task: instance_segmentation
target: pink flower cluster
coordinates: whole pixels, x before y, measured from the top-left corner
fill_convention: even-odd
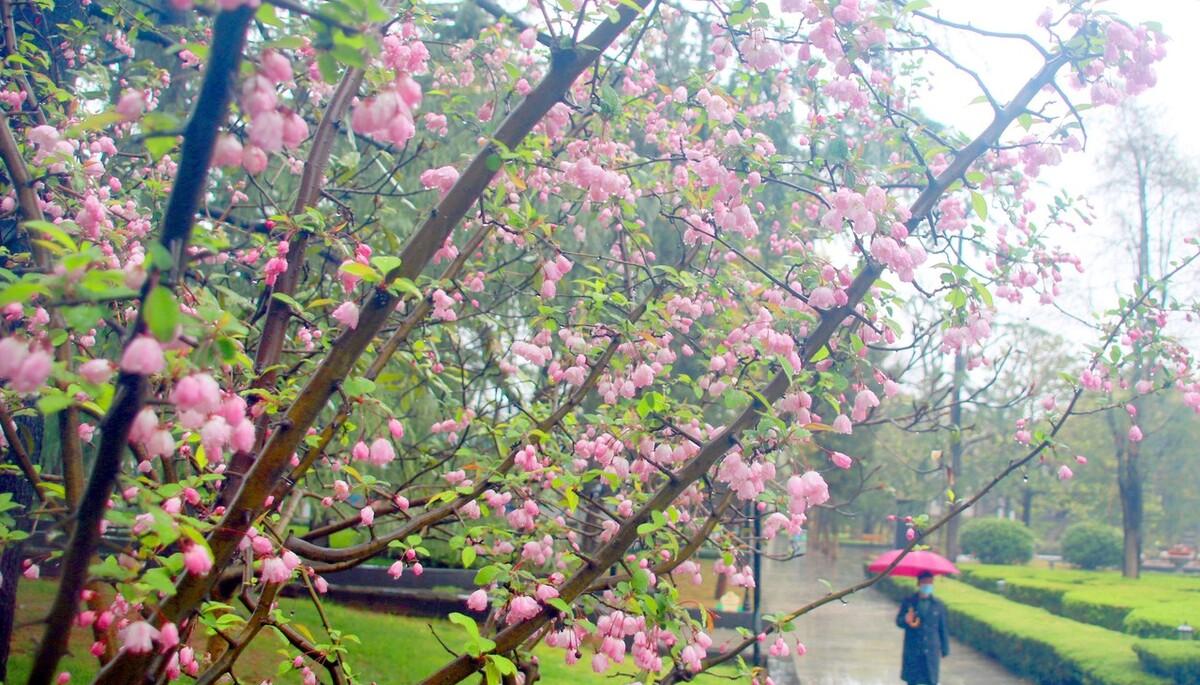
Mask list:
[[[49,352],[28,342],[15,337],[0,339],[0,381],[7,381],[10,388],[18,393],[27,393],[34,392],[45,384],[52,369],[53,359]]]

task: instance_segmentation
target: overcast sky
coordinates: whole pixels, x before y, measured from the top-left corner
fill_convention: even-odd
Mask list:
[[[1077,275],[1072,268],[1066,275],[1069,280],[1061,305],[1084,317],[1094,308],[1114,305],[1118,291],[1127,292],[1131,269],[1130,258],[1120,245],[1109,199],[1097,191],[1106,176],[1101,160],[1111,122],[1099,110],[1088,113],[1088,151],[1066,157],[1062,165],[1044,170],[1039,180],[1045,188],[1041,196],[1047,200],[1059,189],[1065,189],[1072,195],[1087,195],[1100,219],[1086,232],[1064,238],[1063,244],[1084,259],[1086,273]],[[1169,39],[1166,59],[1157,65],[1158,85],[1136,99],[1157,114],[1159,129],[1176,140],[1182,153],[1193,159],[1200,158],[1200,108],[1200,0],[1110,0],[1101,6],[1134,23],[1157,20]],[[947,34],[947,44],[957,59],[981,73],[997,98],[1006,102],[1036,70],[1042,60],[1032,49],[1017,42]],[[1007,0],[1001,3],[978,0],[935,0],[927,12],[936,12],[949,19],[996,30],[1037,34],[1036,17],[1050,4],[1042,0]],[[991,112],[987,104],[969,104],[979,92],[972,81],[951,67],[939,68],[934,92],[922,99],[923,106],[938,120],[950,122],[972,135],[990,122]],[[1068,325],[1064,316],[1049,327],[1070,331],[1078,343],[1087,344],[1094,338],[1080,327]],[[1024,317],[1036,311],[1032,305],[1009,314]],[[1088,93],[1067,91],[1085,102]],[[1188,226],[1188,233],[1195,234],[1195,226]]]

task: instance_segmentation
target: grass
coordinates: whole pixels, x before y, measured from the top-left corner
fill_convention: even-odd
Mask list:
[[[1044,685],[1167,685],[1171,680],[1144,671],[1132,647],[1138,640],[1132,636],[1079,622],[1053,614],[1043,609],[1019,603],[961,582],[947,579],[939,581],[937,594],[948,606],[950,631],[959,639],[996,659],[1015,672]],[[911,580],[888,580],[889,592],[897,596],[912,592]]]
[[[362,684],[374,682],[401,685],[418,682],[452,659],[433,634],[453,649],[464,641],[465,633],[460,627],[443,620],[397,616],[326,604],[325,609],[332,625],[357,638],[361,644],[350,644],[351,656],[348,664]],[[22,581],[20,585],[13,648],[9,664],[9,683],[26,682],[32,656],[43,626],[36,622],[44,616],[53,598],[56,586],[52,581]],[[240,682],[257,683],[269,678],[276,684],[300,683],[299,674],[294,670],[279,676],[280,663],[290,662],[296,652],[274,631],[264,630],[238,662],[235,672]],[[593,673],[589,665],[591,653],[586,648],[582,662],[573,668],[565,665],[562,651],[541,646],[534,651],[539,657],[542,682],[550,684],[569,683],[576,685],[615,685],[639,680],[637,676],[613,677],[617,673],[631,673],[632,661],[603,675]],[[97,669],[96,661],[87,653],[92,639],[87,630],[74,629],[70,645],[70,653],[62,662],[62,669],[73,672],[72,682],[88,682]],[[282,599],[278,605],[294,626],[303,626],[320,641],[328,641],[312,603],[294,599]],[[726,668],[716,676],[704,676],[693,682],[712,684],[728,683],[734,671]],[[321,667],[310,664],[325,683],[327,676]],[[192,642],[200,653],[204,640],[201,636]]]

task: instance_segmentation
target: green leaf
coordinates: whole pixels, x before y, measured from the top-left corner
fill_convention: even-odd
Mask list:
[[[501,572],[501,568],[495,565],[490,565],[482,567],[478,570],[475,576],[474,581],[476,585],[482,586],[490,584]]]
[[[2,291],[0,291],[0,306],[10,304],[14,302],[26,302],[41,294],[47,294],[49,291],[46,287],[38,283],[31,281],[20,281],[10,285]]]
[[[381,275],[376,270],[369,266],[356,262],[346,262],[341,265],[340,270],[347,273],[357,276],[362,279],[369,282],[377,282],[382,279]]]
[[[40,220],[31,220],[24,222],[23,226],[28,230],[36,231],[45,235],[55,242],[72,251],[79,250],[76,244],[72,239],[60,226],[48,221]]]
[[[571,609],[567,602],[557,596],[548,600],[546,603],[558,610],[563,615],[571,615]]]
[[[359,397],[373,392],[376,388],[375,382],[369,379],[362,377],[353,377],[346,379],[343,383],[343,389],[350,397]]]
[[[158,160],[173,150],[177,143],[177,137],[173,135],[168,136],[147,136],[144,140],[146,149],[153,159]]]
[[[149,586],[151,590],[168,596],[175,595],[175,586],[171,579],[169,574],[165,568],[158,567],[147,571],[142,577],[142,582]]]
[[[477,554],[475,548],[472,546],[465,546],[462,551],[462,563],[464,568],[470,568],[476,560]]]
[[[498,171],[502,165],[502,158],[497,154],[489,154],[485,161],[487,169],[492,172]]]
[[[975,191],[971,191],[971,198],[972,208],[981,221],[986,221],[988,214],[987,202],[983,195]]]
[[[810,362],[814,363],[819,362],[829,357],[830,353],[828,346],[823,346],[811,357]]]
[[[47,416],[58,412],[72,405],[72,398],[64,393],[55,389],[47,389],[45,393],[37,399],[37,405],[42,414]]]
[[[488,656],[488,660],[495,663],[499,672],[503,675],[514,675],[517,671],[516,664],[504,656],[492,654]]]
[[[400,258],[391,256],[378,256],[371,259],[371,264],[375,266],[380,272],[386,275],[396,268],[400,266],[402,262]]]
[[[156,338],[163,342],[168,342],[174,338],[176,328],[179,322],[179,307],[172,292],[163,286],[155,286],[149,294],[143,307],[143,315],[150,331]]]
[[[296,300],[288,294],[280,292],[272,293],[272,298],[286,304],[294,313],[301,314],[305,311],[304,307]]]
[[[452,612],[447,617],[450,622],[462,626],[472,638],[479,638],[480,634],[475,620],[468,616],[457,612]]]

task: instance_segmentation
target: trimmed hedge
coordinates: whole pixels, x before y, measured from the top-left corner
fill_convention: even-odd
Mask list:
[[[1143,670],[1132,648],[1136,640],[1130,636],[1070,620],[952,580],[938,580],[937,594],[947,605],[949,630],[956,637],[972,647],[993,657],[1014,672],[1043,685],[1167,685],[1171,681]],[[885,592],[895,599],[912,593],[912,581],[888,578],[881,583]]]
[[[1147,576],[1135,581],[1125,579],[1116,573],[1069,570],[1033,569],[1021,566],[993,566],[963,566],[963,580],[980,589],[995,593],[999,592],[995,581],[1003,579],[1006,583],[1005,596],[1014,601],[1048,610],[1053,613],[1081,622],[1146,638],[1175,638],[1179,623],[1187,622],[1200,627],[1200,581],[1194,578],[1171,576]]]
[[[1017,521],[993,518],[974,518],[964,524],[960,533],[960,540],[963,551],[988,564],[1011,564],[1026,563],[1032,559],[1034,552],[1034,534],[1029,528]]]
[[[1133,647],[1143,668],[1150,673],[1170,678],[1178,685],[1200,685],[1200,642],[1187,642],[1168,640],[1147,640],[1136,642]]]
[[[1178,626],[1184,623],[1200,627],[1200,601],[1185,596],[1177,601],[1160,603],[1136,608],[1125,617],[1123,627],[1124,632],[1148,638],[1177,638]]]

